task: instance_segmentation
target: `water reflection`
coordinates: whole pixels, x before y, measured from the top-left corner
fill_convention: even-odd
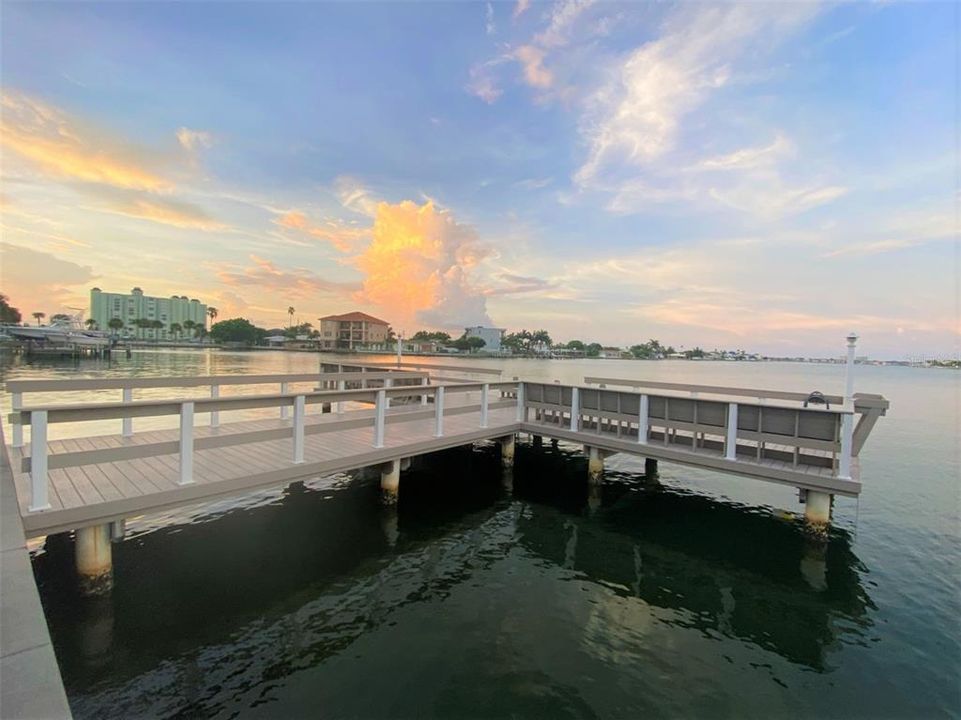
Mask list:
[[[92,604],[77,596],[69,573],[71,544],[57,537],[33,560],[69,695],[76,717],[229,716],[263,706],[267,715],[297,714],[296,688],[304,672],[317,673],[336,660],[358,657],[358,673],[377,663],[363,652],[365,638],[399,623],[411,636],[432,630],[431,613],[447,607],[460,588],[478,598],[464,620],[477,626],[477,636],[464,637],[464,654],[478,659],[456,695],[462,701],[484,683],[498,683],[505,715],[527,705],[532,712],[590,715],[583,698],[549,672],[515,676],[471,644],[505,643],[498,620],[485,615],[485,597],[520,594],[523,575],[537,573],[550,583],[582,583],[596,588],[577,622],[552,628],[602,662],[615,664],[637,656],[645,636],[656,626],[671,632],[696,631],[712,639],[745,641],[819,672],[838,636],[867,626],[868,599],[859,581],[860,566],[844,533],[835,533],[826,546],[812,550],[797,527],[770,514],[662,488],[635,476],[614,476],[601,489],[588,489],[583,461],[560,448],[519,446],[514,473],[502,473],[495,447],[442,453],[404,476],[399,507],[381,508],[377,476],[292,485],[269,502],[138,535],[134,532],[114,549],[116,585],[112,596]],[[510,661],[517,639],[534,630],[517,620],[505,622],[508,646],[495,648],[498,663]],[[433,708],[454,716],[468,711],[451,696]],[[507,583],[494,570],[507,564],[518,571],[518,585]],[[428,662],[395,648],[397,663]],[[365,714],[362,696],[352,714]],[[460,604],[444,612],[466,612]]]
[[[582,457],[557,448],[523,455],[530,467],[518,467],[519,477],[536,477],[537,467],[549,467],[565,491],[558,492],[540,480],[515,485],[514,497],[530,500],[534,512],[525,514],[519,522],[520,543],[528,550],[622,595],[631,595],[654,607],[684,610],[678,625],[749,641],[817,671],[825,669],[825,653],[838,640],[837,619],[847,619],[844,632],[863,631],[870,623],[867,612],[872,606],[859,578],[864,569],[851,549],[851,538],[846,532],[834,529],[827,543],[814,541],[794,522],[776,516],[764,509],[736,505],[674,489],[668,490],[639,476],[607,474],[608,482],[598,489],[576,481],[587,474]]]

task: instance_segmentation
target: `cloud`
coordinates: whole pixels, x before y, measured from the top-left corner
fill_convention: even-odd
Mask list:
[[[284,228],[294,230],[330,243],[338,250],[345,253],[355,251],[359,244],[370,238],[370,229],[350,227],[338,220],[326,219],[324,225],[318,225],[311,223],[304,213],[297,210],[291,210],[275,218],[274,222]]]
[[[194,153],[202,149],[206,149],[211,147],[213,143],[213,138],[210,132],[204,131],[194,130],[184,127],[180,127],[176,134],[177,139],[182,148],[190,153]]]
[[[421,206],[409,200],[397,204],[379,203],[376,210],[371,243],[356,261],[356,265],[366,275],[358,299],[380,306],[391,313],[395,325],[415,322],[436,327],[454,328],[466,325],[490,323],[484,293],[472,282],[471,270],[491,252],[471,227],[457,223],[448,211],[438,210],[430,200]]]
[[[565,0],[555,4],[552,10],[549,26],[543,31],[535,36],[534,42],[544,48],[551,48],[562,47],[570,42],[571,33],[580,15],[594,4],[596,0]]]
[[[214,231],[226,228],[224,224],[212,218],[202,209],[188,202],[168,198],[133,194],[112,194],[100,194],[106,203],[102,210],[134,218],[186,229],[193,229],[207,231]]]
[[[70,305],[86,305],[85,290],[76,287],[92,281],[96,276],[91,267],[77,264],[54,255],[5,242],[0,247],[0,285],[15,307],[19,307],[25,318],[29,320],[29,313],[37,311],[50,314],[62,311]]]
[[[517,1],[512,14],[512,18],[515,20],[521,16],[530,6],[530,0],[517,0]]]
[[[589,148],[587,157],[575,176],[577,182],[585,186],[600,177],[643,167],[675,148],[683,119],[703,104],[712,93],[729,83],[746,55],[755,60],[765,47],[800,27],[818,11],[813,4],[801,4],[769,6],[755,4],[708,6],[697,4],[684,6],[666,20],[661,37],[637,48],[611,70],[609,80],[593,94],[581,124],[581,131]]]
[[[538,277],[518,275],[513,273],[501,272],[496,277],[500,284],[486,289],[484,293],[487,297],[532,293],[550,289],[555,287],[555,283]]]
[[[874,237],[860,238],[852,242],[847,238],[842,246],[822,254],[827,258],[841,258],[847,256],[867,256],[903,250],[931,243],[957,241],[958,230],[953,216],[946,213],[934,212],[911,211],[886,219],[880,223],[875,219],[875,228],[879,223],[882,227],[872,231]]]
[[[532,87],[542,89],[547,89],[553,84],[553,74],[542,65],[546,53],[541,49],[532,45],[523,45],[513,52],[513,57],[522,65],[525,82]]]
[[[543,93],[555,86],[554,73],[544,65],[549,52],[563,47],[570,42],[576,28],[579,16],[594,4],[596,0],[562,0],[553,6],[547,27],[533,36],[530,40],[515,47],[505,46],[497,56],[489,60],[474,64],[470,69],[470,79],[466,87],[467,91],[492,105],[502,94],[496,75],[500,66],[514,62],[519,64],[522,72],[521,77],[525,84]],[[529,2],[524,0],[515,5],[514,20],[528,8]],[[596,26],[589,34],[597,32],[601,26]]]
[[[728,154],[706,158],[701,161],[697,169],[722,171],[727,170],[741,170],[769,166],[784,158],[794,154],[794,145],[783,133],[778,133],[774,140],[769,144],[764,146],[743,148]]]
[[[58,109],[19,93],[6,93],[1,96],[0,141],[4,146],[29,162],[43,173],[54,177],[108,185],[122,188],[152,191],[171,191],[174,185],[158,171],[160,161],[145,151],[123,145],[105,133],[87,126]]]
[[[252,287],[270,291],[280,291],[284,296],[297,297],[309,297],[319,295],[347,296],[358,289],[358,284],[326,280],[310,270],[303,268],[296,268],[287,270],[280,268],[273,262],[255,255],[250,255],[251,265],[245,268],[224,269],[217,272],[217,276],[225,285],[248,288]]]
[[[369,190],[360,182],[354,178],[347,176],[340,176],[335,179],[334,184],[335,191],[341,203],[344,207],[357,213],[371,217],[375,215],[377,207],[377,202],[371,195]]]
[[[488,104],[493,104],[502,95],[502,91],[498,86],[493,74],[493,69],[504,60],[498,59],[473,65],[469,71],[470,80],[464,88],[471,94],[479,98]]]
[[[485,31],[487,35],[493,35],[496,31],[496,26],[494,20],[494,8],[490,1],[486,3],[485,20]]]

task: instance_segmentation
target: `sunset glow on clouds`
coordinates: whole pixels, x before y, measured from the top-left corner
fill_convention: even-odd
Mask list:
[[[953,140],[953,14],[947,4],[646,4],[559,0],[545,3],[357,4],[232,4],[229,27],[215,4],[6,4],[0,48],[4,74],[0,107],[2,291],[26,313],[86,306],[89,288],[197,296],[220,309],[220,318],[242,315],[264,326],[284,325],[289,304],[303,321],[356,309],[386,317],[402,331],[490,323],[507,328],[545,327],[559,340],[579,338],[624,345],[655,336],[670,344],[834,354],[848,329],[861,331],[867,353],[891,357],[956,353],[959,340]]]

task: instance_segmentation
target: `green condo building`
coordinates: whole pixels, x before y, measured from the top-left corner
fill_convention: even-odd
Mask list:
[[[158,339],[172,339],[192,337],[191,322],[196,326],[205,327],[207,318],[207,306],[198,300],[176,295],[166,298],[146,296],[140,287],[134,287],[129,294],[105,292],[96,287],[91,290],[89,317],[95,321],[98,329],[127,337]],[[112,319],[118,319],[123,322],[122,328],[111,328],[110,323]],[[149,327],[157,322],[161,323],[161,327]]]

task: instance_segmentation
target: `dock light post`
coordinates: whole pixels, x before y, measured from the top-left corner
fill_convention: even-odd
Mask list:
[[[845,376],[845,390],[844,399],[845,403],[853,401],[854,368],[856,344],[858,339],[857,334],[852,331],[847,337],[847,356]]]

